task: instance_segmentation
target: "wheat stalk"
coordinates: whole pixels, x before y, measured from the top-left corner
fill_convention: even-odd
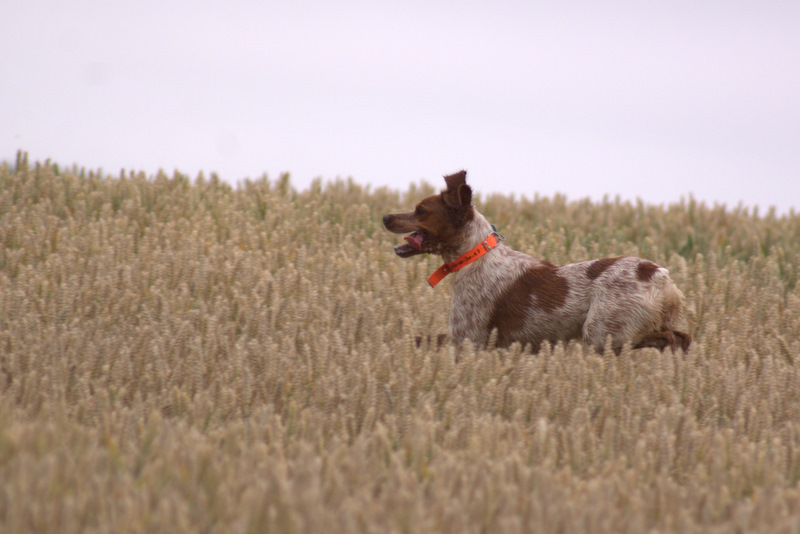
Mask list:
[[[435,259],[400,260],[390,253],[396,237],[381,230],[380,216],[435,190],[427,184],[413,184],[404,194],[341,180],[295,191],[286,176],[246,181],[233,188],[216,177],[121,172],[118,176],[30,161],[24,153],[0,168],[0,531],[416,532],[532,531],[663,532],[795,531],[800,518],[800,369],[799,216],[708,206],[692,198],[665,207],[623,202],[489,196],[477,201],[515,247],[558,263],[608,255],[643,254],[667,266],[686,295],[695,342],[689,354],[626,349],[617,357],[603,356],[578,343],[545,347],[535,355],[516,345],[506,349],[465,347],[456,365],[453,349],[417,348],[414,337],[446,332],[449,292],[427,289],[424,278],[436,267]]]

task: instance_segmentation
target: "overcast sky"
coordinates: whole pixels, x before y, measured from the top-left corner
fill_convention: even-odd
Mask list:
[[[3,3],[0,36],[0,159],[12,161],[17,148],[28,151],[32,159],[79,165],[117,175],[120,169],[217,173],[228,182],[289,171],[294,185],[302,189],[314,178],[353,177],[357,182],[401,189],[423,178],[438,185],[442,175],[465,167],[476,191],[511,193],[529,197],[563,192],[571,199],[608,195],[660,204],[689,196],[711,203],[769,206],[800,211],[800,1],[654,2],[511,2],[201,1],[141,0],[137,2],[10,0]]]

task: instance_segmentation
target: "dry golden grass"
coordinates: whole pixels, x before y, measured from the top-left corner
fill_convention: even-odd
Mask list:
[[[580,344],[546,347],[540,354],[467,348],[459,365],[450,351],[415,349],[413,335],[446,332],[449,284],[431,291],[424,279],[438,265],[436,257],[401,260],[391,253],[398,237],[381,230],[380,215],[413,204],[430,186],[413,186],[403,194],[342,181],[295,192],[286,179],[249,181],[234,189],[214,177],[193,181],[184,176],[126,174],[113,178],[48,164],[30,164],[22,153],[15,164],[0,166],[0,532],[637,532],[800,532],[800,216],[760,216],[741,208],[710,207],[691,200],[667,207],[625,203],[482,197],[479,206],[517,248],[558,263],[609,255],[640,254],[666,265],[686,295],[695,342],[689,355],[627,350],[617,357],[600,356]]]

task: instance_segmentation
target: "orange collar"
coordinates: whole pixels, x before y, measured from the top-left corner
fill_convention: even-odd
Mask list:
[[[448,274],[459,270],[481,257],[500,244],[504,240],[503,236],[496,232],[493,232],[482,242],[471,250],[455,260],[445,263],[440,267],[427,279],[431,287],[434,287]]]

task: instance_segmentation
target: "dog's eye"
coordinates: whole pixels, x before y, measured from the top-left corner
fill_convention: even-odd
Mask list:
[[[415,211],[415,213],[417,216],[421,216],[425,215],[426,211],[421,207],[417,207]]]

